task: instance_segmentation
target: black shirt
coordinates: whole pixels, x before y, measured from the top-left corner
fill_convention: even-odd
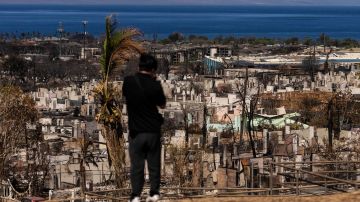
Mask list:
[[[153,132],[160,133],[161,124],[163,123],[163,117],[159,114],[157,106],[165,106],[166,100],[160,82],[156,80],[149,75],[139,73],[134,76],[128,76],[124,78],[123,91],[123,95],[125,96],[126,100],[128,116],[128,120],[130,135],[135,135],[142,132]],[[139,82],[135,81],[137,76]]]

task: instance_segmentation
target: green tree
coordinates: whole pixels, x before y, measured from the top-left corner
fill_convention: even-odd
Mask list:
[[[224,39],[224,36],[220,35],[218,36],[216,36],[213,40],[214,43],[219,43],[219,44],[223,43]]]
[[[285,44],[290,45],[298,45],[299,43],[299,39],[296,37],[292,37],[290,38],[289,38],[285,40]]]
[[[322,45],[327,46],[331,43],[331,38],[327,35],[324,33],[322,33],[319,37],[319,41]]]
[[[208,41],[208,37],[204,36],[190,35],[189,34],[188,41],[192,43],[196,43],[200,44],[205,43]]]
[[[6,59],[5,60],[3,64],[4,71],[8,73],[12,80],[19,80],[23,82],[25,82],[26,77],[28,72],[31,65],[31,63],[27,61],[22,58],[15,56],[11,55]]]
[[[172,42],[180,42],[184,40],[185,38],[183,34],[179,32],[175,32],[171,34],[168,36],[168,39]]]
[[[100,60],[101,68],[101,73],[102,79],[95,90],[100,107],[96,119],[103,127],[103,135],[107,143],[108,154],[110,158],[109,160],[115,171],[117,186],[121,187],[124,185],[126,176],[125,167],[125,155],[124,140],[122,137],[122,124],[120,100],[120,90],[111,83],[110,78],[116,68],[123,64],[136,54],[142,51],[141,44],[134,39],[142,35],[139,30],[131,28],[120,30],[116,30],[116,21],[114,17],[108,16],[106,19],[106,35],[103,47],[103,53]]]
[[[311,46],[313,44],[313,40],[311,38],[305,37],[303,41],[303,44],[307,46]]]
[[[343,47],[350,48],[359,47],[359,42],[356,40],[349,38],[345,38],[347,39],[342,40],[339,45]]]

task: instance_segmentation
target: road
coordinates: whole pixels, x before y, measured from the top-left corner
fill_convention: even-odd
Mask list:
[[[351,193],[343,194],[339,194],[323,196],[296,197],[287,196],[281,197],[254,197],[250,196],[238,197],[232,197],[220,198],[212,197],[197,199],[192,199],[176,200],[179,202],[208,202],[212,201],[227,202],[290,202],[325,202],[360,202],[360,191]]]

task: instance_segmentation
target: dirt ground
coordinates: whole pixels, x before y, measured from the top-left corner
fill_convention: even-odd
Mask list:
[[[194,199],[178,200],[178,202],[207,202],[211,201],[228,202],[360,202],[360,191],[351,193],[344,194],[340,194],[324,196],[299,197],[253,197],[249,196],[239,197],[227,197],[223,198],[211,197],[198,199]]]

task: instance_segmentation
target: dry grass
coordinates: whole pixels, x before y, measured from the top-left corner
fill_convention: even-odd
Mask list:
[[[238,197],[230,197],[222,198],[212,197],[197,199],[193,199],[177,200],[180,202],[191,202],[189,201],[200,202],[216,201],[225,202],[238,202],[236,201],[245,202],[289,202],[287,201],[294,202],[340,202],[360,202],[360,192],[353,192],[355,193],[341,194],[322,196],[300,197],[254,197],[250,196]]]

